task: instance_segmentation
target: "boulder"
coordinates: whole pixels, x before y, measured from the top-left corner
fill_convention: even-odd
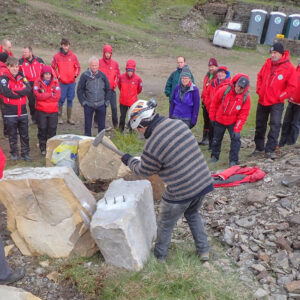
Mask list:
[[[88,229],[90,219],[96,208],[96,203],[94,198],[89,191],[78,178],[72,169],[65,167],[52,167],[50,168],[20,168],[5,171],[3,178],[0,182],[0,200],[6,206],[7,212],[7,226],[16,245],[24,255],[47,255],[51,257],[67,257],[74,253],[83,256],[91,256],[97,249]]]
[[[29,292],[28,292],[24,290],[23,289],[5,285],[0,285],[0,300],[42,300]]]
[[[153,202],[152,190],[150,182],[146,180],[136,181],[126,181],[120,179],[112,182],[109,187],[103,199],[99,200],[97,204],[97,210],[93,216],[91,223],[91,233],[107,263],[130,270],[138,270],[142,269],[149,256],[152,243],[156,235],[156,221]]]

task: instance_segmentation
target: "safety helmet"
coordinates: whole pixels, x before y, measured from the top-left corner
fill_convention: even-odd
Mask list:
[[[140,126],[144,127],[148,126],[153,119],[156,114],[155,112],[155,108],[157,104],[156,100],[152,98],[148,101],[144,100],[138,100],[130,107],[128,115],[128,127],[132,129],[135,129]]]

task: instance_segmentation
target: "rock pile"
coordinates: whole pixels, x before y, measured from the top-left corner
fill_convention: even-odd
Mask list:
[[[258,291],[259,299],[269,295],[273,299],[300,299],[300,188],[300,147],[287,147],[280,150],[280,158],[274,161],[269,159],[259,158],[247,164],[251,166],[257,165],[267,174],[262,181],[231,188],[219,188],[207,198],[203,214],[212,235],[228,246],[227,254],[234,259],[239,268],[240,277],[243,281],[248,282],[256,278],[262,286]]]

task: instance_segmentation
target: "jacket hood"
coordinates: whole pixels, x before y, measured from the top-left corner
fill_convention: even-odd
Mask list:
[[[112,55],[112,47],[108,44],[104,46],[103,49],[103,59],[104,61],[108,61],[105,57],[105,52],[107,52],[111,53],[111,57]]]
[[[7,68],[7,65],[1,61],[0,62],[0,68]]]
[[[249,77],[249,76],[245,74],[241,73],[236,74],[232,79],[231,84],[231,85],[234,90],[234,88],[237,82],[240,78],[241,77],[243,76],[246,77],[250,82]],[[246,93],[248,91],[250,84],[249,84],[245,90],[242,94]]]
[[[61,55],[65,55],[68,56],[72,54],[71,50],[69,48],[68,53],[65,54],[62,47],[60,47],[59,52]]]
[[[290,52],[287,50],[285,50],[282,56],[279,61],[275,62],[275,64],[279,65],[283,63],[289,62],[290,60]],[[267,62],[271,64],[272,64],[272,62],[271,58],[269,58],[265,61]]]
[[[131,59],[127,61],[126,66],[126,70],[129,69],[133,69],[135,72],[136,64],[135,60]]]
[[[40,79],[43,80],[43,74],[50,71],[51,68],[51,80],[54,79],[56,80],[56,76],[55,72],[52,68],[51,66],[43,65],[40,75]]]

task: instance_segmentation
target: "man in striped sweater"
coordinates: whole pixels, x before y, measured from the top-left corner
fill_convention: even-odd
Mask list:
[[[122,156],[122,162],[126,165],[136,174],[140,176],[148,177],[154,174],[158,174],[167,186],[162,198],[158,220],[158,227],[157,238],[154,250],[154,254],[156,258],[162,261],[166,259],[173,229],[178,219],[184,214],[193,235],[196,245],[197,253],[203,261],[209,260],[209,246],[206,233],[198,210],[202,205],[205,195],[213,190],[213,185],[211,176],[204,157],[194,136],[185,123],[179,120],[171,119],[161,116],[155,112],[156,102],[152,101],[139,100],[131,106],[129,113],[129,124],[131,128],[143,133],[147,140],[140,160],[133,157],[128,153]]]

